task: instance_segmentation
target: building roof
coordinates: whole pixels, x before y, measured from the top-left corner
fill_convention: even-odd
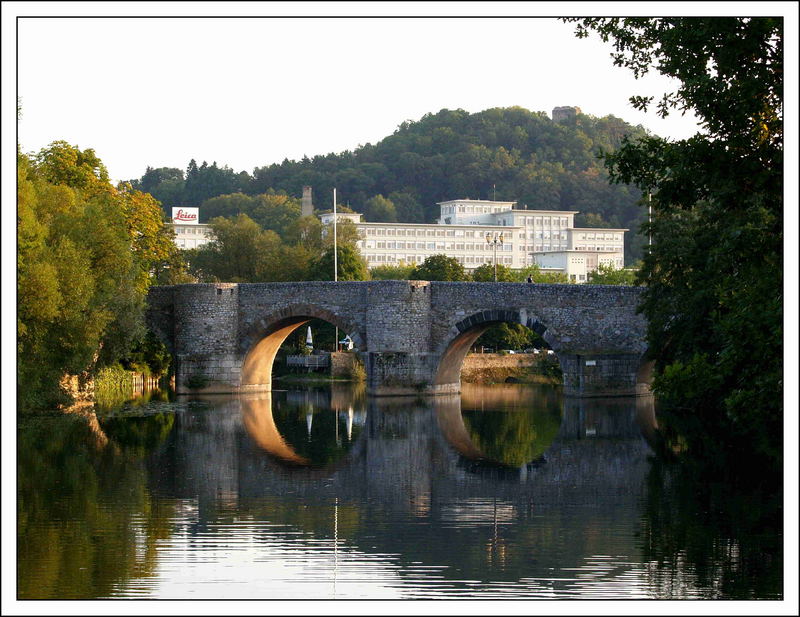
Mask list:
[[[516,213],[523,213],[530,214],[534,213],[553,214],[576,214],[580,211],[551,210],[527,209],[512,209],[511,212]]]
[[[628,228],[582,228],[573,227],[568,229],[575,231],[594,232],[600,231],[607,232],[620,232],[629,231]]]
[[[492,204],[503,205],[514,204],[518,202],[514,201],[506,201],[484,200],[478,200],[466,198],[462,199],[447,200],[440,202],[435,202],[439,205],[458,203],[488,204]]]

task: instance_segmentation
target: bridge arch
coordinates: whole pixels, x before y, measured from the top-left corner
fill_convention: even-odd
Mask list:
[[[489,327],[502,323],[514,323],[523,325],[533,330],[552,346],[546,327],[536,316],[530,313],[525,309],[483,309],[454,323],[443,338],[443,342],[437,351],[441,356],[435,378],[435,384],[439,386],[459,383],[462,365],[470,348]]]
[[[273,363],[278,350],[291,333],[304,324],[314,319],[320,319],[331,323],[350,336],[359,351],[365,351],[364,337],[349,320],[327,309],[311,304],[293,304],[281,308],[257,320],[241,337],[239,343],[239,350],[243,357],[241,372],[241,388],[245,390],[261,390],[270,388]]]

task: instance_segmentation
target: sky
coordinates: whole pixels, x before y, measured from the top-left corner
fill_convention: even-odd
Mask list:
[[[572,105],[593,116],[613,115],[665,137],[685,138],[698,130],[695,117],[676,114],[665,120],[634,110],[627,99],[634,94],[658,95],[674,88],[674,83],[654,73],[638,82],[627,69],[614,67],[609,56],[612,47],[596,38],[578,40],[573,26],[552,18],[294,18],[60,18],[21,18],[18,23],[18,91],[22,108],[18,137],[24,152],[37,151],[56,139],[97,151],[114,181],[140,177],[148,166],[185,168],[191,158],[247,171],[284,160],[350,150],[393,134],[400,123],[448,108],[477,112],[494,107],[517,106],[550,114],[554,106]]]

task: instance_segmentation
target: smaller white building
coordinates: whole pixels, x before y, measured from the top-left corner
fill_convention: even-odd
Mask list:
[[[622,251],[607,250],[566,250],[559,251],[536,252],[532,254],[536,264],[538,264],[542,272],[558,272],[567,274],[570,282],[582,283],[587,281],[589,273],[595,270],[601,265],[609,266],[615,269],[623,269],[624,255]]]
[[[195,207],[172,207],[172,222],[168,224],[172,229],[175,235],[175,244],[182,249],[193,249],[205,245],[213,240],[213,234],[210,226],[206,224],[199,224],[199,208]]]

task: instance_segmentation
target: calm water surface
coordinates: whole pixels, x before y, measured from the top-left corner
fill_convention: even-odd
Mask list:
[[[652,398],[566,400],[555,387],[508,386],[465,386],[462,395],[423,400],[371,398],[349,387],[283,391],[251,396],[154,397],[95,415],[49,416],[20,421],[18,437],[18,594],[20,599],[116,598],[367,599],[420,598],[595,599],[782,598],[782,566],[779,495],[771,501],[735,494],[723,487],[706,491],[654,459],[647,440],[655,423]]]

